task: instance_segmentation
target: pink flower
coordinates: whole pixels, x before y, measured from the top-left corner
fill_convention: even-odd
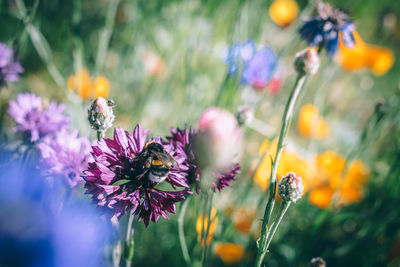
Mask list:
[[[218,107],[212,107],[205,110],[198,120],[198,133],[196,137],[196,149],[201,151],[200,164],[207,165],[210,167],[218,169],[226,169],[226,167],[231,166],[232,163],[239,154],[242,132],[238,125],[237,120],[230,112],[216,108]]]

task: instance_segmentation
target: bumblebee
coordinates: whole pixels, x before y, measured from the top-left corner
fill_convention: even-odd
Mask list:
[[[145,164],[145,171],[142,176],[148,174],[148,179],[152,182],[157,183],[161,183],[166,179],[169,172],[171,168],[179,165],[170,154],[166,152],[162,145],[154,141],[149,141],[145,146],[142,152],[138,156],[138,158],[143,160]]]

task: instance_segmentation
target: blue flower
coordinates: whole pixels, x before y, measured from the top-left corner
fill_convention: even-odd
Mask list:
[[[257,52],[253,56],[246,64],[242,74],[242,83],[251,85],[254,89],[263,89],[269,82],[276,65],[277,59],[275,54],[269,47],[265,47]]]
[[[6,153],[0,151],[0,265],[9,266],[35,266],[47,267],[54,266],[58,267],[77,266],[106,266],[106,258],[102,256],[105,246],[110,242],[111,224],[99,215],[89,203],[76,202],[72,197],[67,203],[62,195],[62,188],[56,183],[48,183],[49,177],[43,177],[35,166],[37,162],[32,164],[20,164],[14,160],[12,164],[12,154]]]
[[[303,26],[301,27],[299,31],[301,38],[307,41],[308,46],[324,48],[330,57],[334,56],[338,50],[339,34],[341,34],[344,44],[348,47],[352,47],[355,42],[353,34],[355,27],[353,23],[349,19],[348,15],[333,7],[320,1],[317,6],[317,15],[307,20]]]
[[[253,56],[255,52],[255,45],[254,41],[249,41],[242,43],[238,42],[233,45],[233,46],[229,48],[227,55],[224,58],[225,63],[228,65],[228,72],[229,74],[233,74],[237,72],[240,67],[250,60]]]

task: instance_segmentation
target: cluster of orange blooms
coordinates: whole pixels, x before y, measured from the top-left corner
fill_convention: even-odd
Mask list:
[[[320,208],[327,208],[332,204],[338,206],[350,204],[361,200],[363,195],[363,188],[370,175],[369,171],[362,161],[356,160],[347,163],[343,157],[334,152],[329,150],[316,155],[311,159],[307,159],[301,156],[295,151],[285,149],[282,153],[277,169],[277,176],[278,180],[289,172],[294,172],[303,178],[303,184],[305,188],[305,192],[309,191],[308,197],[310,202],[314,205]],[[307,105],[301,109],[298,125],[299,133],[305,137],[325,138],[329,132],[329,126],[319,114],[318,110],[315,106]],[[271,172],[272,161],[277,149],[277,139],[272,142],[265,140],[261,145],[259,151],[260,156],[267,152],[267,156],[262,160],[255,173],[254,180],[263,190],[267,189]]]
[[[395,59],[393,52],[389,49],[380,46],[365,44],[360,35],[356,31],[352,34],[354,35],[355,43],[354,47],[349,48],[344,45],[342,41],[339,41],[339,50],[337,59],[340,65],[345,69],[349,71],[357,71],[361,69],[366,68],[370,69],[374,75],[380,76],[385,74],[388,70],[389,71],[393,64]],[[339,36],[339,40],[342,38]]]
[[[99,76],[94,79],[91,77],[88,70],[84,68],[78,71],[73,75],[69,76],[67,83],[68,90],[75,92],[79,95],[82,100],[88,100],[94,98],[100,97],[107,98],[110,90],[110,85],[108,80],[103,76]]]

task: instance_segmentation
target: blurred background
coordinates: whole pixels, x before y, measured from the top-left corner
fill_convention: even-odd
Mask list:
[[[294,0],[227,0],[221,1],[203,0],[156,0],[150,1],[96,0],[1,0],[0,5],[0,41],[14,48],[24,70],[19,82],[9,84],[0,91],[1,143],[10,143],[19,138],[11,131],[15,123],[7,113],[8,101],[21,92],[32,92],[46,99],[65,103],[74,128],[79,129],[80,135],[96,139],[87,122],[87,108],[96,95],[115,100],[115,126],[131,131],[138,122],[156,136],[168,135],[170,128],[196,124],[199,115],[208,107],[217,105],[236,114],[240,105],[250,105],[254,119],[244,124],[244,135],[241,159],[241,173],[232,186],[215,196],[214,205],[216,210],[210,266],[247,265],[254,263],[257,239],[266,201],[266,191],[270,162],[269,157],[257,162],[266,150],[273,154],[284,108],[296,76],[293,64],[295,54],[307,46],[297,33],[304,19],[314,14],[316,1]],[[278,177],[294,170],[304,178],[307,192],[304,198],[290,208],[273,241],[265,261],[268,266],[307,266],[313,257],[322,256],[329,266],[400,266],[400,179],[400,62],[400,6],[396,0],[327,1],[348,13],[355,24],[359,40],[355,49],[349,52],[342,46],[334,59],[321,54],[321,67],[318,73],[310,78],[298,104],[289,134],[289,142],[278,169]],[[136,224],[134,266],[184,266],[177,234],[177,215],[146,227],[141,223]],[[267,85],[261,88],[254,88],[244,83],[228,70],[227,55],[233,45],[253,40],[257,51],[267,46],[275,53],[276,61]],[[193,200],[186,215],[185,232],[191,254],[196,256],[201,249],[197,241],[196,223],[198,203]]]

